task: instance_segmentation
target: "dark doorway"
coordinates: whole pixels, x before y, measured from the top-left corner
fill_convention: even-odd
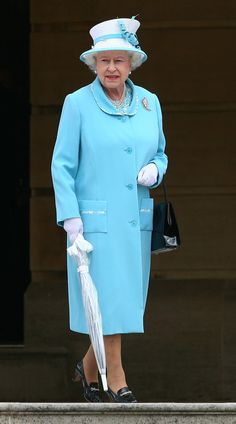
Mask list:
[[[0,345],[18,345],[24,343],[24,293],[29,281],[29,157],[29,9],[28,0],[15,1],[11,0],[1,3],[1,33],[0,42],[1,46],[0,63],[0,105],[1,127],[1,175],[2,207],[1,232],[2,236],[0,310]]]

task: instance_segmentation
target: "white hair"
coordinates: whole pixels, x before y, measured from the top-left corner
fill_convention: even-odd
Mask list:
[[[140,53],[132,52],[128,52],[128,55],[130,60],[131,66],[131,70],[135,70],[137,68],[142,64],[142,56]],[[85,55],[84,61],[87,66],[93,71],[97,70],[96,69],[96,53],[92,54],[90,54],[86,56]]]

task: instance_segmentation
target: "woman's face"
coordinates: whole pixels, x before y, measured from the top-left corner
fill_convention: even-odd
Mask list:
[[[127,51],[106,51],[97,53],[96,58],[96,71],[101,83],[105,88],[109,90],[114,89],[122,89],[123,91],[124,84],[127,79],[131,69],[131,64],[129,56]]]

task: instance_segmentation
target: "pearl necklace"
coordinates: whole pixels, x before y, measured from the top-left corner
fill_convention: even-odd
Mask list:
[[[115,100],[111,99],[110,96],[108,96],[111,103],[112,103],[116,110],[123,114],[126,114],[130,105],[132,97],[132,92],[130,87],[126,85],[125,86],[121,99]]]

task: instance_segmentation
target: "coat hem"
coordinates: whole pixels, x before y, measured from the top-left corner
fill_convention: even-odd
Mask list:
[[[138,333],[142,334],[144,333],[144,329],[140,330],[126,330],[118,331],[120,330],[114,331],[104,332],[103,334],[104,336],[108,335],[123,334],[138,334]],[[89,337],[89,333],[88,332],[76,329],[74,329],[71,327],[70,326],[70,331],[75,332],[81,334],[88,335]]]

